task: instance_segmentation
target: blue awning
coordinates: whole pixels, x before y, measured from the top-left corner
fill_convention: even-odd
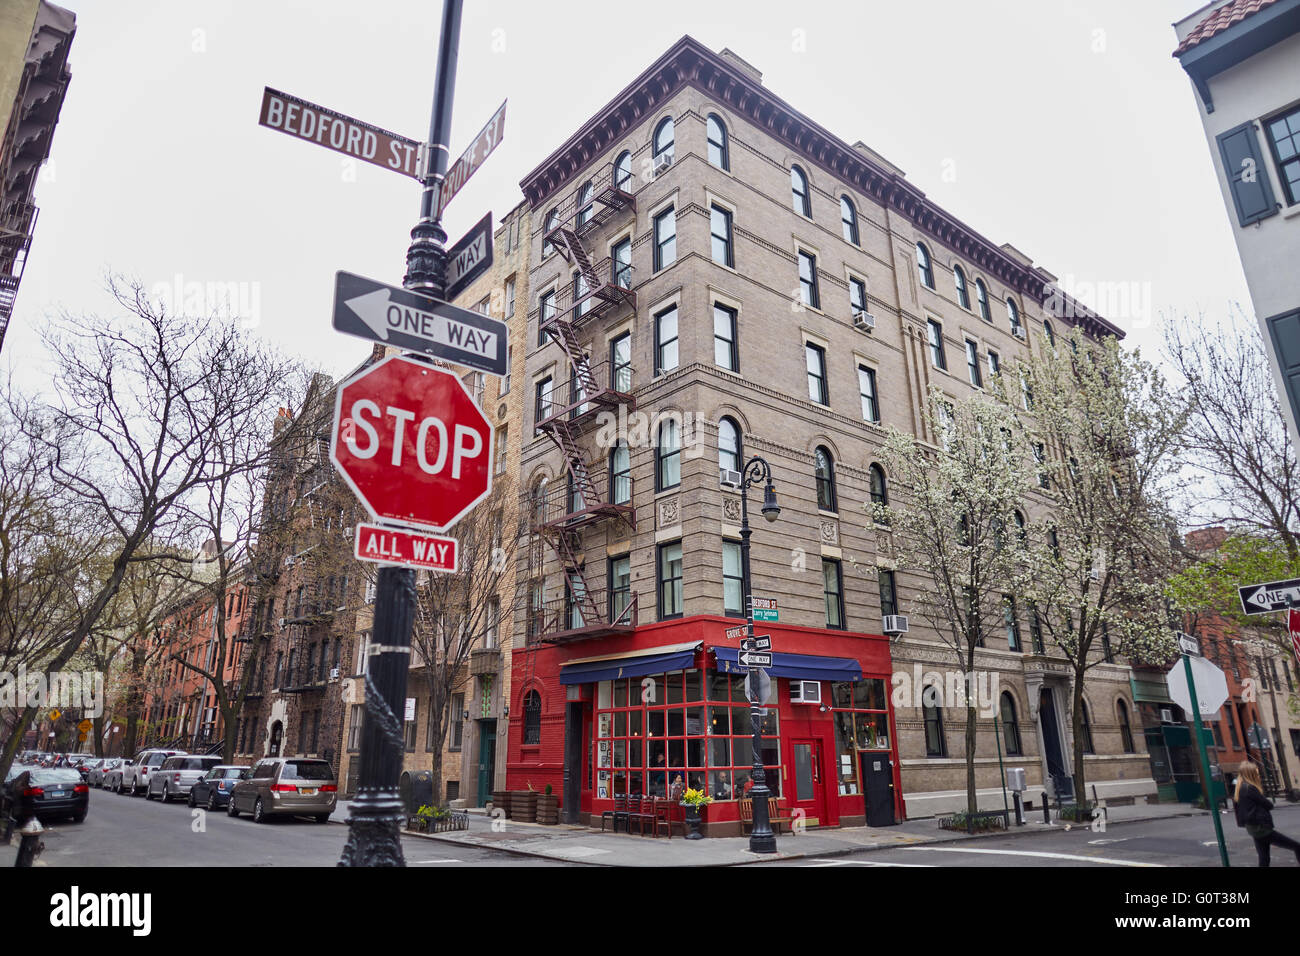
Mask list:
[[[590,683],[605,680],[644,676],[691,668],[701,641],[645,649],[628,653],[580,659],[561,664],[560,682],[565,685]]]
[[[852,659],[784,653],[772,653],[773,665],[768,669],[770,676],[808,680],[851,681],[861,680],[861,666],[858,661]],[[738,660],[739,648],[717,646],[713,648],[717,661],[719,671],[726,673],[747,673],[747,669],[740,666]]]

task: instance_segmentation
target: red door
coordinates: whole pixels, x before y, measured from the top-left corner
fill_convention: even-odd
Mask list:
[[[822,759],[822,741],[814,738],[796,738],[791,741],[791,755],[790,774],[787,779],[786,798],[791,809],[803,810],[805,824],[811,826],[825,822],[824,770]]]

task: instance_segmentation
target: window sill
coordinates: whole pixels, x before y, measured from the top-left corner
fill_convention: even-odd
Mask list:
[[[1300,203],[1296,203],[1287,208],[1283,209],[1282,214],[1283,218],[1286,219],[1292,218],[1300,215]]]

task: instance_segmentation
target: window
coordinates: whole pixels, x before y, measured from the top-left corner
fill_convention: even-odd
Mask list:
[[[539,745],[541,734],[541,714],[542,708],[540,694],[535,690],[529,690],[524,696],[524,724],[523,745]]]
[[[1300,107],[1265,122],[1265,127],[1279,177],[1289,206],[1300,202]]]
[[[501,625],[500,598],[494,597],[488,600],[487,611],[487,620],[482,643],[482,647],[486,649],[495,649],[499,644],[498,637]]]
[[[550,417],[553,411],[552,400],[552,380],[551,376],[547,376],[536,383],[535,390],[535,425]],[[535,433],[540,433],[540,429],[535,429]]]
[[[672,206],[658,215],[654,218],[654,234],[655,238],[654,257],[654,271],[659,271],[675,263],[675,210]]]
[[[1053,329],[1049,321],[1044,320],[1044,335],[1049,345],[1054,349],[1056,345],[1056,341]]]
[[[617,158],[614,164],[613,171],[614,187],[625,192],[631,192],[632,180],[632,160],[630,151],[624,150]]]
[[[545,346],[551,338],[545,327],[555,317],[555,289],[543,293],[539,298],[538,335],[538,346]]]
[[[1084,754],[1095,754],[1089,710],[1086,701],[1081,702],[1082,710],[1082,724],[1081,728],[1082,748]]]
[[[865,422],[880,423],[879,404],[877,394],[875,371],[867,366],[858,365],[858,374],[862,412]]]
[[[657,566],[658,577],[659,613],[660,620],[682,616],[682,545],[680,541],[659,546]]]
[[[1014,699],[1010,692],[1004,691],[1001,695],[1000,707],[1004,748],[1007,756],[1015,756],[1022,755],[1021,742]]]
[[[714,114],[709,114],[706,121],[708,149],[708,161],[716,167],[725,171],[729,171],[728,141],[726,127],[719,117]]]
[[[869,490],[871,501],[875,504],[886,508],[889,504],[886,479],[883,470],[879,464],[873,463],[869,469]]]
[[[513,360],[513,345],[507,345],[507,356],[506,369],[499,394],[499,397],[503,397],[510,392],[511,387]]]
[[[988,349],[987,355],[987,359],[990,377],[995,377],[1000,374],[1000,358],[997,352]]]
[[[714,204],[711,209],[712,258],[715,263],[729,267],[734,267],[733,243],[732,236],[731,213]]]
[[[1045,446],[1043,442],[1034,442],[1032,447],[1035,460],[1038,467],[1038,481],[1039,487],[1046,490],[1050,488],[1050,477],[1047,468]]]
[[[923,243],[917,242],[916,250],[918,270],[922,284],[927,288],[934,289],[935,283],[932,263],[928,249]]]
[[[895,571],[878,568],[878,587],[882,616],[893,616],[898,614],[898,607],[895,576]]]
[[[723,540],[722,545],[722,557],[724,596],[724,614],[731,616],[745,616],[742,567],[741,546],[739,542]]]
[[[404,746],[407,751],[414,751],[416,746],[416,735],[418,724],[418,700],[412,708],[412,717],[404,722]]]
[[[805,343],[806,363],[809,396],[812,401],[822,405],[829,405],[825,363],[825,353],[823,348],[812,343]]]
[[[547,238],[559,224],[559,215],[558,210],[552,209],[547,215],[545,221],[543,246],[542,247],[542,258],[544,259],[556,250],[553,243]]]
[[[799,277],[801,301],[804,305],[816,308],[820,307],[817,277],[816,256],[801,250],[799,254]]]
[[[1101,635],[1103,660],[1108,663],[1114,663],[1113,652],[1108,630],[1108,623],[1103,620]]]
[[[499,475],[505,473],[507,466],[507,446],[508,424],[501,424],[496,427],[495,448],[495,473]]]
[[[1023,336],[1023,331],[1021,323],[1019,311],[1013,299],[1007,298],[1006,303],[1009,322],[1012,333],[1018,336]]]
[[[944,347],[942,327],[937,321],[931,319],[927,321],[932,364],[937,368],[946,371],[946,357]]]
[[[630,570],[630,555],[623,555],[609,559],[609,578],[607,586],[609,595],[609,621],[617,621],[631,604]]]
[[[720,469],[727,469],[739,472],[742,464],[739,428],[734,420],[728,417],[724,417],[719,420],[718,433],[718,461]]]
[[[565,601],[565,618],[568,628],[574,630],[584,627],[585,623],[582,612],[587,600],[585,580],[578,572],[566,576]]]
[[[630,450],[626,442],[620,442],[611,449],[609,461],[611,502],[619,506],[631,503]]]
[[[359,750],[362,736],[364,719],[364,705],[351,705],[348,735],[348,750],[354,752]],[[250,737],[254,736],[250,732]]]
[[[792,204],[795,211],[806,217],[811,218],[811,210],[807,177],[799,166],[792,166],[791,171]]]
[[[628,393],[632,390],[631,341],[631,332],[625,332],[610,341],[610,349],[611,384],[615,392]]]
[[[1004,621],[1009,650],[1018,652],[1022,651],[1021,638],[1018,619],[1015,606],[1015,601],[1013,595],[1003,595]]]
[[[465,706],[465,700],[463,692],[452,695],[448,745],[451,750],[461,750],[463,743],[463,733]],[[427,747],[431,752],[435,743],[433,739],[432,729],[434,722],[430,720]]]
[[[656,492],[680,485],[680,427],[676,418],[666,418],[660,422],[657,434],[656,450]]]
[[[832,629],[845,629],[842,588],[841,567],[839,560],[823,559],[823,585],[826,614],[826,627]]]
[[[967,310],[971,310],[971,303],[966,278],[964,272],[960,266],[955,264],[953,268],[955,284],[959,302],[962,307]]]
[[[672,117],[666,117],[657,126],[653,139],[653,158],[656,171],[660,168],[661,164],[667,164],[672,162],[674,153],[674,122]]]
[[[1022,392],[1022,402],[1023,406],[1026,411],[1032,411],[1034,407],[1034,402],[1032,389],[1027,372],[1022,371],[1020,375],[1020,380]]]
[[[624,289],[630,289],[632,282],[631,249],[631,238],[629,237],[615,244],[611,251],[611,257],[613,265],[613,280],[615,285]]]
[[[736,341],[737,324],[735,311],[715,302],[713,310],[715,359],[716,366],[732,371],[738,371],[738,351]]]
[[[976,291],[976,296],[979,314],[984,320],[992,322],[987,289],[982,279],[977,279],[975,283]]]
[[[859,237],[858,224],[855,206],[850,198],[846,195],[842,195],[840,199],[842,230],[844,239],[854,245],[859,245]]]
[[[852,316],[856,319],[868,313],[865,281],[855,277],[850,277],[848,281],[849,285],[849,298]]]
[[[585,315],[591,309],[592,301],[589,297],[590,290],[584,274],[580,271],[575,271],[572,276],[572,300],[575,304],[572,311],[575,320]]]
[[[1031,600],[1027,606],[1033,654],[1045,654],[1041,622],[1037,607]]]
[[[977,345],[974,341],[967,339],[965,342],[968,365],[968,372],[971,384],[977,388],[982,387],[982,379],[979,362]]]
[[[678,365],[678,308],[674,305],[655,316],[656,339],[655,370],[656,375],[675,369]]]
[[[576,224],[580,228],[590,221],[594,211],[593,190],[593,183],[589,180],[579,189],[578,200],[579,211]]]
[[[836,512],[836,493],[833,458],[829,450],[819,445],[815,452],[815,474],[817,493],[817,501],[819,509],[830,512]]]
[[[928,685],[924,690],[922,696],[922,706],[926,747],[926,755],[930,757],[942,757],[946,755],[946,747],[943,730],[942,711],[938,703],[940,689],[934,685]]]
[[[1123,751],[1127,753],[1135,753],[1135,748],[1127,703],[1122,699],[1117,701],[1117,707]]]

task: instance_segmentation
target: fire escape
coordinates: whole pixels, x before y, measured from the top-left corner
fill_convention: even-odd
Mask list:
[[[18,290],[22,277],[38,212],[37,208],[29,202],[13,202],[0,211],[0,347],[3,341],[14,307]]]
[[[583,531],[609,521],[622,522],[635,531],[630,477],[614,478],[602,464],[590,463],[582,442],[602,410],[634,409],[631,361],[615,363],[613,356],[595,362],[582,334],[588,325],[627,306],[634,310],[629,243],[627,256],[594,261],[595,237],[611,222],[625,222],[636,211],[631,176],[617,174],[611,163],[557,208],[548,223],[542,239],[578,270],[573,281],[558,290],[550,309],[539,317],[540,328],[564,351],[570,371],[568,402],[549,399],[538,412],[537,428],[552,440],[564,458],[566,480],[531,496],[526,527],[529,535],[528,560],[530,590],[523,680],[532,677],[536,647],[542,643],[562,643],[632,630],[638,621],[635,596],[613,603],[603,587],[592,587],[584,567]],[[563,598],[544,599],[546,550],[557,558],[565,584]]]

